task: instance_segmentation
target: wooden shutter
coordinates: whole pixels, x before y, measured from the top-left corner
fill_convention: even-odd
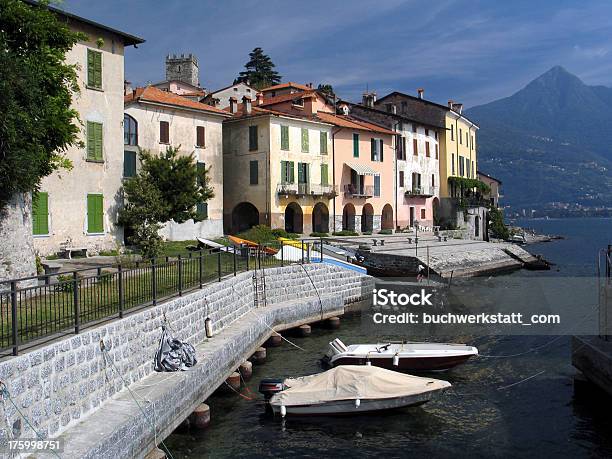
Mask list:
[[[308,129],[304,128],[302,128],[301,133],[301,151],[306,153],[309,152],[309,133]]]
[[[359,134],[355,133],[353,135],[353,156],[357,158],[359,157]]]
[[[428,142],[425,143],[426,151],[426,157],[430,157],[430,143]]]
[[[321,163],[321,185],[327,186],[329,184],[328,173],[328,164],[323,163],[322,165]]]
[[[287,176],[287,162],[285,161],[281,161],[281,183],[284,184],[288,183]]]
[[[298,163],[298,183],[306,183],[305,180],[306,180],[305,173],[305,163]]]
[[[123,176],[127,178],[128,177],[134,177],[136,174],[136,152],[132,151],[124,151],[124,167]]]
[[[196,146],[199,147],[205,147],[205,130],[204,126],[197,126],[196,129]]]
[[[102,53],[88,48],[87,53],[87,85],[94,88],[101,89],[102,87]]]
[[[49,235],[48,218],[48,193],[44,192],[33,193],[32,206],[32,215],[33,235]]]
[[[254,160],[256,161],[250,161],[250,185],[254,185],[258,184],[258,161]]]
[[[289,150],[289,127],[287,126],[281,126],[281,149],[284,150]]]
[[[166,121],[160,121],[160,143],[167,144],[169,143],[169,123]]]
[[[439,148],[437,143],[435,146],[435,159],[439,159]]]
[[[258,130],[256,125],[252,126],[249,126],[249,150],[252,151],[258,150]]]
[[[378,197],[379,195],[380,197],[380,176],[378,175],[376,176],[374,176],[374,196]]]
[[[379,156],[379,161],[383,162],[384,160],[383,152],[384,148],[384,143],[383,139],[380,139],[379,142],[380,149]]]
[[[206,202],[200,202],[199,204],[198,202],[196,209],[197,215],[200,220],[204,220],[208,218],[208,203]]]
[[[203,184],[202,176],[206,169],[206,164],[203,162],[197,162],[197,185],[201,187]]]
[[[377,139],[371,138],[371,160],[374,161],[375,161],[376,149],[376,140]]]
[[[87,121],[87,159],[100,161],[103,160],[103,126],[101,123],[91,122]]]
[[[399,187],[404,187],[404,171],[399,171]]]
[[[414,138],[413,141],[413,154],[414,156],[418,156],[418,142],[416,138]]]
[[[290,183],[294,183],[295,181],[295,177],[294,164],[296,164],[292,161],[287,163],[289,167],[288,170],[289,171],[288,182]]]
[[[87,230],[89,234],[103,233],[104,230],[103,225],[103,195],[89,194],[87,197]]]
[[[320,153],[322,154],[326,154],[328,153],[327,146],[327,132],[320,132]]]
[[[88,48],[87,53],[87,85],[92,87],[96,85],[94,83],[95,79],[95,70],[94,68],[95,64],[95,60],[94,53],[96,52]]]

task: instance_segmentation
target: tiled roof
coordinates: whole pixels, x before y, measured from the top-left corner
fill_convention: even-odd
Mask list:
[[[278,90],[287,88],[291,87],[305,91],[313,89],[311,87],[297,83],[291,82],[286,82],[288,83],[284,83],[268,87],[261,90],[261,92],[266,92],[274,90]]]
[[[303,99],[309,97],[314,97],[316,92],[315,90],[308,89],[308,91],[304,91],[293,93],[288,94],[284,94],[277,96],[265,99],[258,106],[265,106],[272,105],[289,101],[296,99]]]
[[[124,104],[141,101],[146,102],[152,102],[175,107],[193,109],[216,114],[228,115],[229,114],[225,111],[212,106],[191,100],[167,91],[164,91],[152,86],[148,86],[145,88],[138,88],[125,96],[124,97]]]
[[[244,110],[244,105],[238,103],[237,112],[231,115],[235,119],[241,119],[258,116],[264,115],[268,115],[279,116],[301,120],[323,123],[327,123],[316,116],[291,114],[265,108],[261,108],[254,105],[252,105],[251,114],[246,114]],[[227,107],[223,109],[223,110],[230,114],[230,107]]]
[[[318,112],[316,116],[326,123],[334,124],[339,127],[376,132],[383,134],[394,135],[397,133],[381,126],[361,120],[345,115],[336,115],[324,112]]]

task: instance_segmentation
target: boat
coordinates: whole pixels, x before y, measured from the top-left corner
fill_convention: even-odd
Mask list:
[[[235,236],[229,235],[228,239],[232,244],[238,247],[259,248],[263,252],[270,255],[275,255],[278,251],[277,249],[270,247],[264,246],[252,241],[248,240]]]
[[[340,339],[336,338],[329,345],[328,351],[323,359],[324,362],[333,367],[340,365],[363,365],[369,362],[373,366],[396,370],[421,372],[430,371],[445,371],[463,363],[473,356],[478,355],[478,348],[462,344],[418,342],[391,342],[379,344],[357,344],[346,346]]]
[[[431,378],[418,377],[368,365],[345,365],[318,374],[282,380],[274,379],[263,380],[260,385],[260,390],[267,399],[274,414],[299,416],[314,415],[350,415],[370,413],[420,405],[429,401],[436,395],[452,386],[449,382]]]

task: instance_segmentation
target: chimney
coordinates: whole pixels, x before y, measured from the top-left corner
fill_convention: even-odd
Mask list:
[[[310,88],[314,87],[313,86],[313,83],[311,82],[306,85]]]
[[[453,107],[454,101],[451,99],[449,99],[447,103],[448,103],[448,107],[452,109]]]
[[[124,80],[124,95],[128,95],[131,91],[132,92],[131,82]]]
[[[230,107],[230,111],[232,114],[236,114],[237,112],[237,99],[234,97],[230,97],[229,99]]]
[[[257,105],[259,105],[263,104],[264,98],[264,96],[262,92],[258,92],[256,96]]]
[[[397,114],[397,108],[395,104],[393,104],[391,108],[392,115],[393,114]]]
[[[424,88],[419,88],[417,89],[418,97],[419,99],[423,99],[424,93]]]
[[[462,113],[463,104],[461,103],[456,103],[455,105],[454,103],[455,109],[455,111],[459,113],[459,114],[463,114]]]
[[[369,108],[373,108],[374,104],[376,101],[376,93],[372,92],[370,93],[366,92],[364,93],[363,94],[362,101],[363,105]]]
[[[242,100],[246,114],[251,114],[252,110],[252,107],[251,98],[247,97],[248,96],[243,96]]]

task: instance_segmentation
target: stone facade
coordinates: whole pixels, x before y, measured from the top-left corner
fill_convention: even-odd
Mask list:
[[[252,272],[243,273],[224,281],[208,285],[195,292],[35,350],[29,353],[0,362],[0,380],[6,383],[12,398],[32,423],[46,436],[63,438],[66,442],[66,457],[140,457],[153,447],[154,438],[164,438],[236,368],[271,332],[271,327],[294,326],[305,320],[313,321],[329,315],[341,313],[345,304],[371,297],[374,279],[327,263],[266,269],[267,308],[254,308]],[[153,361],[165,316],[171,326],[173,336],[196,345],[199,363],[190,371],[171,374],[153,372]],[[5,440],[19,416],[11,404],[4,402],[0,434]],[[143,416],[125,389],[128,383],[136,392],[142,378],[149,402],[142,402],[147,415]],[[22,438],[35,437],[26,424],[15,430],[15,436]],[[211,318],[215,336],[209,340],[205,339],[205,318]],[[99,340],[104,342],[113,365],[103,357]],[[151,423],[154,419],[158,434],[153,434]]]
[[[186,55],[182,54],[180,56],[176,55],[168,55],[166,58],[166,80],[169,81],[175,80],[187,83],[195,87],[199,87],[199,67],[197,57],[191,54]]]
[[[32,237],[31,200],[29,193],[14,196],[4,209],[0,210],[0,281],[37,275],[36,274],[35,256]],[[11,284],[0,284],[0,291],[8,290]]]
[[[251,99],[254,104],[257,94],[257,90],[244,83],[238,83],[230,86],[210,93],[201,101],[221,108],[229,107],[229,101],[232,96],[240,102],[245,96]]]

